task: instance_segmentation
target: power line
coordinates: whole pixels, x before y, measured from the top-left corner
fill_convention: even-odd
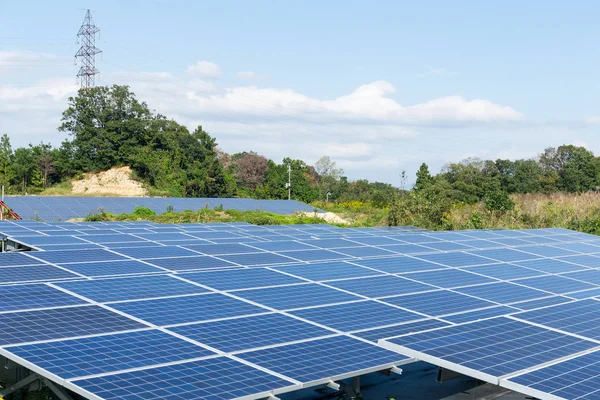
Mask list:
[[[95,77],[99,72],[95,66],[95,56],[101,53],[101,50],[95,47],[95,35],[101,30],[95,26],[92,18],[91,11],[88,9],[85,16],[83,24],[81,26],[77,35],[81,42],[81,46],[75,56],[75,60],[79,59],[81,64],[77,77],[80,83],[82,88],[87,88],[94,87],[95,83]]]

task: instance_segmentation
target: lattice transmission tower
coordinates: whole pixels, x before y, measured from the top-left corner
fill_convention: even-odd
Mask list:
[[[99,72],[95,66],[95,56],[101,53],[101,50],[95,47],[96,34],[101,30],[95,26],[92,17],[91,12],[88,8],[83,23],[80,28],[78,34],[78,41],[81,45],[78,51],[75,55],[75,61],[79,60],[80,68],[77,75],[78,82],[80,83],[82,88],[90,88],[95,86],[95,77]]]

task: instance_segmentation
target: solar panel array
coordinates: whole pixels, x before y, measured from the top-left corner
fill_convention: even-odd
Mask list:
[[[242,223],[167,225],[148,223],[41,223],[33,221],[0,222],[0,230],[14,241],[31,245],[40,251],[0,254],[0,312],[4,327],[0,334],[0,354],[90,399],[207,398],[262,398],[408,363],[420,359],[540,398],[594,398],[600,387],[594,365],[600,361],[600,237],[560,229],[430,232],[413,228],[340,228],[326,225],[256,226]]]
[[[260,210],[280,214],[293,214],[300,211],[313,212],[315,208],[299,201],[277,200],[265,200],[234,198],[174,198],[122,197],[76,197],[62,196],[58,197],[48,196],[6,196],[5,200],[6,204],[23,219],[32,219],[50,222],[66,221],[75,218],[85,218],[91,213],[97,213],[101,210],[117,214],[133,212],[136,207],[141,206],[149,208],[158,214],[162,214],[168,210],[177,211],[192,210],[196,211],[205,208],[213,208],[221,206],[225,209],[231,209],[245,211],[251,211]]]

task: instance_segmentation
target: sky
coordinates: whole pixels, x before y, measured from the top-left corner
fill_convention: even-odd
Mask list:
[[[94,22],[101,29],[95,45],[103,51],[97,59],[96,85],[126,84],[152,109],[193,129],[200,125],[215,138],[225,152],[255,151],[279,163],[285,157],[299,158],[311,165],[323,155],[330,156],[349,178],[375,180],[401,185],[400,173],[405,169],[411,182],[420,163],[427,162],[434,173],[448,163],[475,156],[484,159],[536,157],[545,147],[576,143],[600,154],[600,54],[598,50],[600,1],[509,0],[393,1],[280,1],[87,0],[35,1],[21,2],[0,0],[0,132],[9,134],[14,148],[41,141],[59,145],[66,135],[57,131],[63,111],[78,88],[73,55],[78,51],[77,34],[87,8],[92,10]]]

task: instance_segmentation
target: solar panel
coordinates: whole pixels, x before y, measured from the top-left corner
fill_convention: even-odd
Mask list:
[[[435,317],[450,314],[490,307],[497,305],[491,302],[464,295],[446,290],[437,290],[431,292],[393,297],[389,297],[383,300],[384,302],[427,315]]]
[[[191,281],[219,290],[225,291],[230,290],[243,289],[301,283],[303,281],[299,279],[277,272],[262,268],[255,268],[253,269],[241,269],[225,271],[202,272],[181,274],[180,276],[185,279]]]
[[[596,351],[585,354],[532,371],[527,372],[501,381],[502,386],[541,398],[546,397],[548,393],[556,398],[567,399],[591,399],[596,398],[600,381],[598,371],[600,364],[600,351]]]
[[[265,392],[258,393],[259,382],[246,381],[249,398],[254,398],[377,370],[412,361],[413,354],[439,365],[504,383],[503,373],[520,374],[524,368],[535,370],[597,347],[595,311],[600,289],[598,241],[564,230],[482,231],[420,233],[408,228],[339,228],[326,225],[296,226],[258,226],[226,223],[161,225],[141,222],[60,224],[23,221],[0,223],[0,229],[17,230],[23,243],[30,237],[52,241],[39,247],[63,250],[0,254],[0,298],[0,312],[9,327],[0,333],[0,346],[17,345],[26,359],[68,387],[86,396],[93,394],[81,388],[78,382],[90,383],[94,397],[103,390],[114,398],[146,399],[149,392],[131,373],[151,371],[153,396],[159,393],[187,400],[186,383],[177,378],[190,363],[226,358],[252,368],[275,368],[265,372],[287,382],[281,389],[268,384]],[[413,341],[422,332],[430,341],[457,358],[466,353],[465,365],[408,349],[389,362],[372,343],[388,337]],[[464,329],[463,342],[446,343],[447,329]],[[80,246],[105,246],[115,250],[74,250]],[[96,243],[69,244],[73,237]],[[391,254],[390,250],[401,252],[419,251],[410,256]],[[251,354],[258,363],[249,365],[244,357]],[[87,305],[85,298],[105,305]],[[322,343],[328,343],[333,350],[321,350]],[[489,330],[473,329],[486,323]],[[359,361],[355,349],[364,349]],[[161,353],[160,342],[170,351]],[[217,390],[225,398],[236,397]],[[342,346],[337,339],[351,340]],[[4,349],[9,358],[18,356]],[[153,383],[163,378],[163,387]],[[197,370],[206,377],[213,373]],[[298,366],[292,373],[287,365]]]
[[[432,286],[395,276],[383,276],[360,278],[328,282],[327,285],[360,295],[374,298],[404,294],[429,291],[435,289]]]
[[[145,327],[146,326],[134,320],[97,306],[79,306],[75,307],[15,312],[2,314],[3,328],[0,332],[0,345],[19,344],[38,341],[113,332],[117,332]]]
[[[210,320],[221,319],[236,316],[258,314],[266,311],[265,309],[243,302],[221,294],[205,294],[199,295],[152,300],[145,300],[110,304],[112,308],[148,322],[159,326],[163,326]]]
[[[68,379],[143,367],[156,364],[176,362],[203,357],[215,354],[211,351],[168,334],[157,330],[145,330],[135,332],[121,333],[67,340],[39,343],[20,346],[6,347],[7,351],[60,377]]]
[[[340,303],[359,300],[360,297],[315,284],[301,284],[297,285],[258,289],[244,290],[235,292],[236,296],[240,297],[265,306],[280,310],[284,310],[310,307],[320,305]]]
[[[572,302],[516,314],[515,317],[519,319],[539,324],[566,332],[575,334],[592,339],[596,339],[600,338],[600,302],[593,300],[583,300],[578,302]]]
[[[323,281],[348,278],[364,277],[366,276],[381,275],[381,272],[358,266],[342,261],[335,261],[331,262],[326,262],[306,264],[301,264],[277,267],[273,269],[286,273],[294,275],[299,277],[316,281]]]
[[[441,359],[456,372],[464,372],[488,382],[497,384],[499,377],[554,360],[575,353],[597,347],[596,343],[503,317],[497,317],[492,319],[442,328],[437,330],[389,339],[380,342],[384,347],[396,350],[429,362],[439,363]]]
[[[468,272],[468,270],[448,269],[443,270],[429,271],[406,274],[405,276],[411,279],[442,288],[454,288],[485,283],[491,283],[497,281],[494,279]]]
[[[383,349],[371,344],[344,336],[328,338],[258,350],[238,354],[237,356],[244,360],[292,378],[305,384],[314,384],[319,381],[326,382],[331,379],[336,380],[349,374],[351,376],[358,373],[376,371],[405,363],[410,359],[399,354]]]
[[[90,280],[56,283],[57,286],[97,302],[112,302],[170,296],[205,293],[210,292],[209,290],[183,281],[174,277],[163,275],[149,276]]]
[[[333,331],[279,314],[266,314],[260,315],[174,327],[169,329],[178,334],[199,342],[206,344],[211,347],[226,352],[234,352],[267,346],[269,346],[332,335]]]
[[[0,286],[0,312],[7,311],[57,307],[82,304],[87,302],[44,284],[31,284],[29,285],[8,285]]]
[[[162,397],[177,400],[214,398],[221,399],[227,399],[247,396],[258,397],[268,397],[277,392],[298,389],[297,385],[292,382],[239,362],[226,357],[215,357],[206,359],[139,370],[135,371],[76,380],[71,382],[91,394],[107,400],[142,400]],[[177,390],[173,390],[176,384]]]

